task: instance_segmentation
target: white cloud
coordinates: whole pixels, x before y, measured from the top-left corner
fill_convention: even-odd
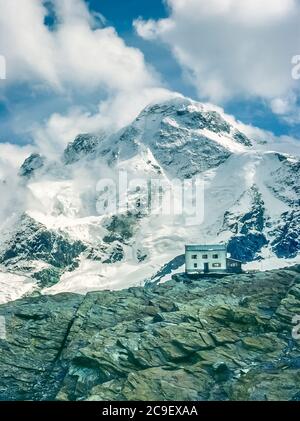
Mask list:
[[[56,57],[55,44],[53,41],[53,36],[44,24],[44,19],[47,12],[40,0],[29,0],[25,2],[21,2],[17,0],[0,0],[0,51],[5,56],[7,64],[7,83],[13,83],[17,81],[30,80],[34,77],[38,79],[45,80],[53,86],[58,87],[59,83],[56,67],[57,66]]]
[[[55,27],[51,29],[44,24],[48,11],[41,0],[27,0],[23,2],[16,0],[0,0],[0,52],[6,57],[7,65],[7,84],[29,80],[33,87],[35,83],[44,83],[57,90],[72,88],[90,90],[101,87],[110,90],[115,90],[152,86],[157,83],[157,77],[151,69],[145,65],[143,54],[137,49],[127,47],[112,27],[99,27],[94,15],[87,8],[86,3],[82,0],[52,0],[57,22]]]
[[[1,199],[0,214],[0,229],[7,217],[11,217],[15,212],[22,211],[25,198],[25,192],[19,182],[18,176],[17,176],[19,167],[30,154],[33,150],[33,146],[20,146],[7,143],[0,143],[0,195]]]
[[[43,0],[0,0],[0,52],[5,56],[7,64],[7,79],[1,87],[25,82],[32,89],[32,97],[28,102],[34,116],[39,105],[34,105],[35,90],[52,90],[48,103],[67,97],[71,105],[74,97],[81,99],[63,113],[55,112],[42,123],[37,121],[32,129],[30,120],[26,126],[25,118],[10,119],[16,128],[18,123],[26,133],[31,132],[41,153],[52,155],[60,154],[67,143],[80,132],[96,132],[101,129],[119,128],[128,123],[150,102],[165,98],[172,94],[163,88],[159,77],[145,61],[141,51],[127,46],[112,27],[103,27],[104,17],[89,11],[85,0],[50,0],[56,19],[54,27],[50,28],[45,25],[45,18],[49,12]],[[170,45],[186,74],[198,89],[199,96],[215,101],[226,99],[236,95],[258,95],[270,100],[273,111],[283,116],[296,106],[295,95],[291,75],[291,56],[297,55],[298,39],[294,36],[298,34],[299,4],[296,0],[201,0],[167,0],[171,10],[169,19],[143,21],[139,20],[134,23],[140,36],[149,39],[157,39]],[[98,94],[103,100],[97,105],[95,98]],[[5,95],[5,90],[0,90],[0,95]]]
[[[134,22],[135,28],[141,37],[151,40],[156,39],[167,44],[182,67],[186,75],[196,88],[200,97],[209,99],[214,102],[222,102],[235,97],[259,97],[271,101],[276,100],[273,104],[273,111],[282,113],[283,109],[282,104],[291,93],[299,90],[299,84],[293,80],[292,75],[291,58],[300,51],[300,2],[296,0],[175,0],[167,0],[170,10],[170,15],[167,19],[144,21],[140,19]]]
[[[7,78],[4,87],[24,82],[30,87],[33,97],[29,102],[31,108],[34,100],[34,92],[48,91],[52,99],[68,98],[71,105],[62,116],[57,112],[47,118],[45,123],[37,122],[32,129],[32,122],[26,123],[26,132],[31,132],[37,144],[43,152],[57,153],[80,132],[99,130],[103,126],[107,127],[113,120],[115,127],[125,124],[138,113],[145,103],[168,93],[162,86],[160,79],[152,67],[145,62],[143,54],[139,49],[128,47],[112,27],[103,27],[104,18],[88,9],[87,4],[84,0],[28,0],[24,1],[14,0],[0,0],[0,52],[5,56],[7,64]],[[55,23],[51,29],[45,24],[45,19],[50,12],[46,4],[51,4],[51,12]],[[91,109],[97,108],[97,95],[105,100],[98,105],[99,111],[91,113]],[[77,102],[73,102],[75,97]]]
[[[264,23],[278,19],[287,14],[292,13],[296,4],[296,0],[245,0],[241,1],[235,0],[212,0],[208,1],[194,0],[167,0],[172,10],[176,14],[183,14],[190,18],[192,12],[201,11],[200,18],[207,18],[211,16],[219,16],[230,15],[233,20],[241,21],[242,20],[246,23],[251,25],[252,24]],[[197,19],[198,19],[198,15],[192,15]]]
[[[178,95],[162,88],[145,88],[137,91],[124,91],[117,94],[109,96],[108,99],[101,101],[98,106],[98,111],[94,113],[87,111],[81,107],[74,107],[63,115],[58,113],[52,114],[47,121],[42,124],[37,125],[32,129],[32,133],[39,150],[45,155],[49,157],[56,157],[61,154],[68,143],[74,140],[78,133],[96,133],[101,130],[110,131],[115,131],[132,122],[142,109],[147,106],[150,102],[163,100]]]
[[[5,168],[13,170],[19,168],[24,161],[32,152],[34,148],[30,145],[22,146],[15,145],[10,143],[0,143],[0,179],[5,175]]]
[[[49,158],[54,158],[62,153],[67,143],[73,141],[78,133],[89,132],[93,132],[99,129],[99,122],[97,121],[98,115],[93,116],[88,112],[78,107],[74,107],[64,115],[57,113],[52,114],[47,121],[42,124],[38,124],[32,129],[32,133],[39,151]]]
[[[287,123],[291,125],[296,125],[300,123],[300,108],[298,104],[298,98],[296,94],[292,92],[284,97],[280,98],[276,98],[271,101],[270,105],[273,112],[278,115]]]
[[[290,106],[289,102],[285,99],[280,98],[276,98],[271,101],[271,108],[274,113],[280,115],[284,115],[290,110]]]

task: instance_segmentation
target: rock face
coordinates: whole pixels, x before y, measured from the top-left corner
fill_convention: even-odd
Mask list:
[[[285,212],[282,216],[281,226],[280,224],[279,230],[275,231],[275,238],[272,243],[273,249],[278,257],[284,258],[290,256],[294,257],[297,256],[300,246],[300,212],[297,208],[289,212]]]
[[[264,203],[262,199],[262,195],[259,192],[256,186],[252,186],[246,193],[250,199],[250,207],[249,212],[238,214],[227,211],[224,216],[224,228],[229,230],[235,234],[230,240],[228,244],[228,250],[231,254],[233,258],[240,260],[244,263],[257,259],[258,254],[261,250],[268,242],[264,233],[264,230],[266,223]]]
[[[157,104],[147,106],[131,124],[105,141],[100,145],[99,153],[107,158],[108,162],[113,162],[117,159],[125,160],[133,158],[146,148],[150,150],[158,168],[173,177],[190,178],[196,174],[219,166],[227,160],[235,149],[244,150],[252,146],[250,139],[233,126],[218,111],[184,98],[177,98]]]
[[[40,286],[46,287],[55,284],[59,281],[60,272],[64,270],[73,270],[78,264],[78,258],[82,252],[86,250],[86,246],[80,241],[72,240],[67,234],[47,229],[44,225],[39,223],[27,215],[23,214],[17,227],[8,240],[3,242],[0,249],[0,264],[14,272],[21,272],[39,281]]]
[[[95,152],[103,140],[104,136],[104,132],[96,136],[92,136],[89,134],[84,134],[77,136],[74,142],[68,144],[68,145],[64,152],[64,161],[67,165],[72,164],[78,161],[82,158],[87,157]]]
[[[43,167],[45,159],[39,154],[35,153],[33,154],[32,154],[25,160],[20,169],[19,174],[22,177],[30,178],[35,172]]]
[[[222,279],[182,282],[186,278],[178,276],[174,280],[161,285],[153,285],[114,292],[107,291],[90,293],[85,296],[66,294],[28,298],[0,306],[0,316],[6,326],[6,337],[0,340],[0,396],[2,400],[237,400],[300,400],[300,342],[292,337],[292,318],[300,312],[300,266],[291,269],[231,276]]]
[[[7,244],[0,256],[0,263],[11,265],[13,263],[23,259],[28,262],[34,260],[40,260],[57,268],[70,266],[85,248],[81,242],[77,241],[73,241],[65,236],[54,231],[47,230],[45,226],[35,221],[26,215],[24,215],[17,231]]]

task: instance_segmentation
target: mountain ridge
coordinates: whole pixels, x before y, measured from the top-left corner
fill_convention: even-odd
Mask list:
[[[114,133],[106,133],[78,135],[66,148],[59,160],[51,161],[45,157],[35,155],[26,159],[20,170],[20,181],[24,190],[25,202],[23,212],[29,219],[28,226],[43,226],[41,238],[55,238],[54,247],[59,248],[59,238],[66,238],[65,253],[72,255],[73,244],[82,244],[82,249],[66,266],[63,262],[58,276],[54,278],[51,266],[49,282],[43,278],[46,293],[55,293],[63,291],[86,292],[97,289],[116,289],[141,284],[150,279],[155,279],[155,274],[183,253],[185,243],[227,242],[233,257],[241,259],[250,268],[270,268],[296,264],[299,258],[300,244],[299,178],[300,164],[299,158],[276,152],[262,150],[258,141],[247,136],[241,129],[241,125],[215,107],[183,98],[176,98],[146,107],[131,124]],[[136,187],[128,190],[128,205],[115,212],[100,215],[96,206],[114,198],[115,192],[113,187],[98,191],[98,180],[108,179],[117,184],[125,171],[129,181],[155,179],[167,185],[170,189],[174,188],[174,180],[191,180],[196,176],[201,178],[204,188],[204,219],[191,226],[187,225],[184,215],[167,215],[155,214],[147,205],[147,190],[144,185],[137,193]],[[27,267],[27,259],[37,262],[34,255],[21,258],[17,265],[25,275],[34,278],[35,271]],[[6,269],[12,268],[11,259],[7,259],[8,243],[2,240],[0,257],[2,266]],[[119,271],[123,274],[121,282],[115,280]],[[26,234],[19,240],[26,245]],[[40,243],[36,246],[43,249],[44,245]],[[169,279],[172,272],[163,279]],[[179,266],[176,271],[184,269]]]

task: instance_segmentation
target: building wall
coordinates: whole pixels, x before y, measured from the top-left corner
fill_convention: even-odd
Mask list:
[[[241,273],[242,271],[242,262],[240,262],[236,260],[228,258],[227,261],[227,271],[231,273]]]
[[[210,272],[226,271],[227,267],[226,262],[227,254],[226,250],[218,250],[214,251],[186,251],[186,272],[191,273],[204,272],[204,264],[208,263]],[[217,258],[214,256],[218,256]]]

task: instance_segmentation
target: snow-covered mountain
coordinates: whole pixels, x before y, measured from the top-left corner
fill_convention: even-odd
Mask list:
[[[53,161],[36,153],[28,157],[19,172],[18,195],[15,210],[2,224],[0,250],[2,301],[28,292],[37,287],[45,293],[67,291],[84,292],[96,289],[115,289],[141,284],[150,280],[164,280],[178,270],[182,270],[184,245],[190,243],[228,242],[232,256],[242,260],[251,268],[265,268],[285,266],[300,261],[300,206],[299,158],[263,149],[256,140],[248,137],[234,120],[213,106],[201,104],[180,97],[160,103],[149,105],[130,125],[115,133],[82,134],[68,145],[60,159]],[[195,175],[200,177],[204,185],[203,216],[193,224],[187,224],[185,214],[160,214],[158,205],[149,200],[148,183],[137,186],[132,180],[159,180],[165,187],[165,193],[180,180],[192,180]],[[118,211],[112,209],[99,215],[99,206],[103,208],[115,195],[113,183],[102,189],[98,182],[105,179],[117,182],[124,181],[125,173],[130,184],[128,207],[124,202]]]

